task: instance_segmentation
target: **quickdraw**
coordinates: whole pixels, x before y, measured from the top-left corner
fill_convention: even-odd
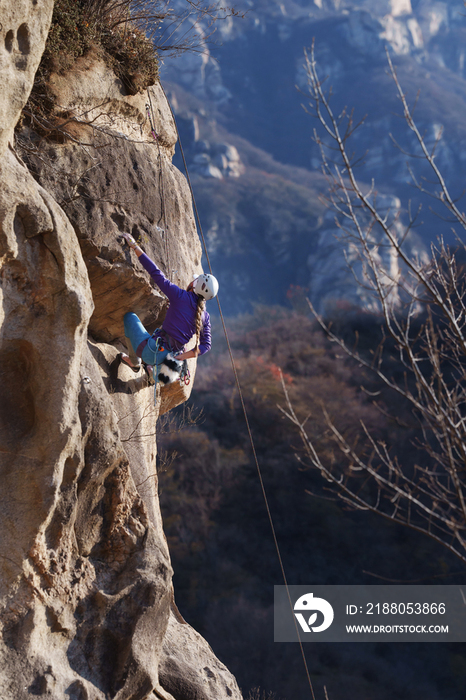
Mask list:
[[[180,384],[183,383],[187,386],[189,386],[191,379],[189,368],[185,365],[182,370],[180,374],[180,379],[179,377]]]
[[[159,357],[162,352],[165,352],[165,348],[161,345],[162,339],[159,337],[155,337],[154,363],[153,368],[154,392],[154,405],[156,402],[156,397],[157,399],[156,393],[158,378]],[[148,340],[149,345],[150,340],[154,340],[153,337]]]
[[[151,133],[155,141],[159,140],[158,139],[158,136],[153,123],[150,105],[146,103],[146,111],[150,125],[151,129]]]

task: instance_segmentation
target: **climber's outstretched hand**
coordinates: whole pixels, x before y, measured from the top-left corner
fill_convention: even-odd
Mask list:
[[[136,242],[132,235],[127,233],[123,233],[122,235],[128,245],[134,250],[137,246],[138,247]]]
[[[125,233],[122,234],[122,235],[126,242],[130,247],[136,254],[138,258],[143,254],[143,251],[137,243],[136,241],[131,234]]]

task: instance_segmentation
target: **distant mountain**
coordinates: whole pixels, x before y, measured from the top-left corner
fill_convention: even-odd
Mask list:
[[[243,311],[251,299],[283,304],[289,285],[302,285],[322,308],[330,300],[361,298],[344,261],[341,245],[335,242],[333,214],[326,214],[317,196],[325,190],[317,147],[311,139],[316,122],[301,108],[307,84],[302,50],[314,41],[320,74],[334,90],[333,105],[336,111],[345,106],[354,107],[356,118],[368,115],[364,127],[355,134],[353,146],[364,157],[358,176],[369,183],[373,177],[379,190],[393,197],[391,203],[406,211],[410,199],[423,204],[422,224],[411,237],[410,245],[417,251],[441,234],[452,241],[451,226],[430,211],[431,202],[410,186],[406,152],[416,151],[412,133],[400,116],[401,108],[392,79],[387,73],[386,46],[391,53],[403,88],[413,103],[420,90],[415,116],[430,145],[443,128],[436,159],[455,197],[462,194],[466,155],[466,127],[463,116],[466,106],[466,19],[462,1],[388,0],[289,2],[247,2],[235,9],[247,11],[244,18],[233,18],[217,23],[218,46],[206,46],[206,53],[188,53],[165,62],[160,75],[170,86],[200,210],[211,249],[211,261],[228,287],[228,312]],[[227,160],[228,145],[235,146],[237,153],[229,149],[236,161]],[[426,173],[421,161],[416,161],[421,176]],[[395,148],[391,135],[403,149]]]

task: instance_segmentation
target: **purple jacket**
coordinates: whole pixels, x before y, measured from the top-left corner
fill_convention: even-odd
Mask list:
[[[174,350],[179,351],[183,350],[185,345],[195,333],[195,320],[197,308],[197,295],[193,292],[189,292],[170,282],[156,265],[144,252],[138,259],[169,300],[170,304],[163,322],[163,329],[176,343]],[[199,354],[201,355],[211,350],[211,333],[210,316],[206,310],[203,317],[203,327],[200,334],[199,345]]]

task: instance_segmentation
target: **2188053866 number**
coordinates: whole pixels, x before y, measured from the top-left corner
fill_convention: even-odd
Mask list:
[[[397,603],[366,603],[366,614],[391,614],[396,615],[400,614],[404,615],[439,614],[445,614],[446,610],[445,603],[419,603],[408,603],[401,602]]]

